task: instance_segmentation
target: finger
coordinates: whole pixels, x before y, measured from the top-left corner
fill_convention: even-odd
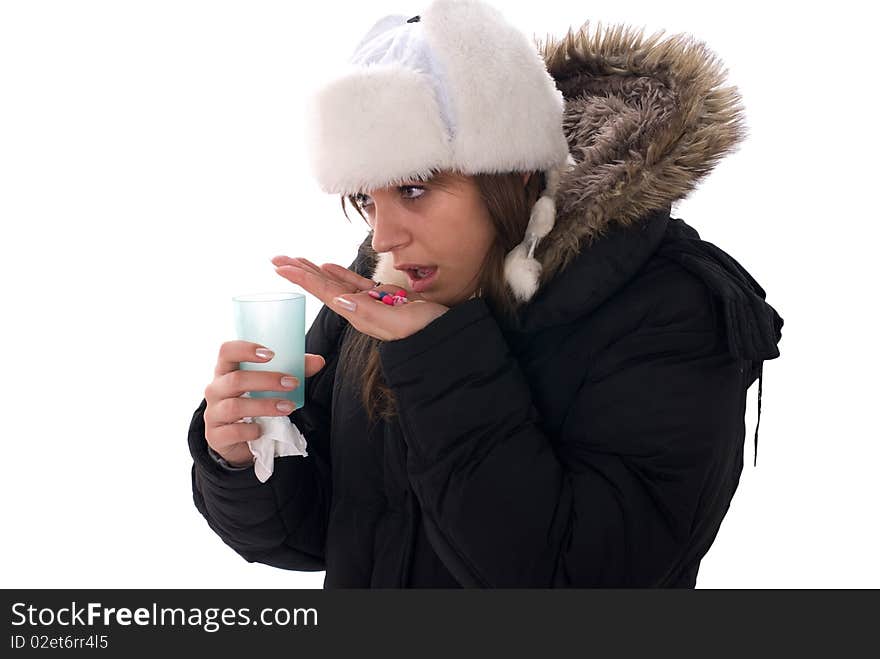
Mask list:
[[[241,396],[246,392],[276,392],[281,393],[291,391],[301,386],[300,379],[290,373],[271,371],[235,370],[219,378],[212,384],[211,389],[217,399],[221,399]],[[292,386],[283,383],[282,378],[292,377],[294,382]]]
[[[322,369],[326,365],[326,361],[324,357],[316,354],[306,353],[305,356],[305,377],[310,377]]]
[[[341,295],[333,299],[330,306],[338,313],[351,322],[359,331],[368,333],[378,337],[373,331],[383,333],[384,328],[393,326],[393,323],[399,319],[394,317],[390,310],[391,306],[373,298],[366,292],[361,293]],[[354,309],[350,308],[348,304],[354,304]],[[388,311],[382,308],[387,307]]]
[[[315,274],[322,277],[328,277],[327,273],[323,272],[318,266],[302,257],[292,257],[294,258],[285,257],[284,261],[278,265],[291,265],[298,266],[311,271]]]
[[[233,340],[225,342],[221,345],[215,370],[215,376],[221,376],[238,369],[241,362],[247,362],[264,363],[269,362],[271,358],[265,358],[257,355],[256,349],[272,349],[267,346],[252,342],[241,340]]]
[[[206,388],[203,395],[208,402],[219,401],[226,398],[241,396],[244,392],[259,391],[285,392],[294,390],[302,385],[301,379],[291,373],[271,371],[257,371],[237,369],[217,377]],[[320,355],[305,353],[304,376],[310,377],[319,371],[325,366],[326,360]],[[281,381],[285,376],[294,378],[294,384],[289,386]]]
[[[329,305],[334,296],[352,292],[350,285],[346,284],[320,276],[298,265],[284,265],[276,268],[276,273],[304,289],[319,299],[325,304]]]
[[[238,369],[216,378],[204,389],[204,397],[209,404],[216,404],[224,399],[242,396],[246,392],[276,392],[280,394],[294,390],[302,385],[300,379],[291,374],[271,371],[257,371]],[[282,378],[292,377],[294,381],[292,387],[282,382]]]
[[[300,262],[304,265],[309,265],[318,271],[318,267],[303,257],[291,257],[284,255],[279,255],[272,258],[271,261],[274,265],[278,266],[292,264]]]
[[[315,265],[300,257],[293,258],[284,256],[272,258],[272,261],[277,267],[288,266],[298,267],[311,272],[320,277],[329,278],[328,274]]]
[[[292,404],[295,410],[296,404],[281,398],[266,398],[232,397],[223,399],[212,405],[207,407],[204,416],[206,429],[212,429],[226,424],[235,423],[247,417],[268,416],[287,416],[292,412],[287,412],[277,409],[276,404],[283,401]]]
[[[289,264],[292,262],[292,258],[285,255],[279,255],[272,258],[271,261],[275,266],[279,266]]]
[[[366,278],[349,269],[333,263],[323,263],[321,269],[336,278],[349,283],[359,290],[368,290],[376,287],[376,282],[371,279]]]
[[[248,441],[255,441],[262,435],[262,429],[258,423],[234,423],[216,425],[208,428],[206,418],[206,437],[210,434],[210,445],[215,451],[219,452],[233,445]]]
[[[297,257],[277,256],[272,259],[273,264],[277,266],[282,266],[286,265],[297,266],[312,272],[318,276],[327,278],[329,275],[315,264],[303,257]]]
[[[333,263],[325,263],[320,267],[304,257],[275,256],[271,261],[277,266],[289,265],[298,266],[311,271],[317,275],[335,280],[343,284],[350,284],[354,288],[353,292],[372,288],[377,285],[372,279],[368,279],[349,269]]]
[[[294,261],[295,260],[300,262],[305,265],[314,270],[319,274],[322,274],[321,269],[319,266],[310,261],[304,257],[295,257]]]
[[[303,257],[297,257],[290,260],[290,265],[299,265],[313,272],[317,275],[323,277],[339,284],[344,289],[353,293],[371,289],[376,287],[376,283],[372,279],[368,279],[349,269],[333,263],[326,263],[319,267],[314,263]]]
[[[294,278],[286,276],[292,274],[293,270],[281,271],[281,267],[297,268],[304,271],[312,273],[321,280],[324,280],[328,287],[335,287],[339,289],[334,291],[334,295],[345,293],[355,293],[362,289],[325,271],[306,259],[299,257],[294,258],[282,257],[276,257],[279,262],[283,260],[285,264],[275,268],[278,274],[299,285],[304,285]],[[306,289],[312,292],[311,289]]]

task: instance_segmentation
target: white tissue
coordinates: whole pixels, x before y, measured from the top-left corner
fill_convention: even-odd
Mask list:
[[[259,481],[265,483],[273,473],[274,467],[274,458],[293,455],[307,456],[306,448],[307,443],[305,438],[294,423],[286,416],[260,416],[258,417],[244,417],[241,422],[250,423],[256,422],[260,426],[262,433],[258,439],[246,442],[254,458],[254,470]]]

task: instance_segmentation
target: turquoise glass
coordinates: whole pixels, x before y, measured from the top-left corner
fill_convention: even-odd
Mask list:
[[[292,390],[247,392],[250,398],[284,398],[292,401],[298,410],[304,406],[305,390],[306,385],[304,367],[305,345],[305,295],[289,292],[238,295],[232,298],[234,315],[235,331],[238,339],[259,343],[275,352],[274,357],[267,362],[239,362],[240,370],[270,371],[293,375],[301,384]]]

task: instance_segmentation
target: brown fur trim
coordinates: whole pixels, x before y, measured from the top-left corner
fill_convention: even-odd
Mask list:
[[[550,279],[611,223],[630,224],[650,210],[665,207],[689,194],[724,156],[734,151],[747,134],[740,97],[734,86],[723,86],[726,71],[706,45],[687,34],[675,34],[661,41],[663,29],[646,39],[643,32],[620,24],[591,32],[589,22],[558,40],[550,37],[546,44],[535,42],[566,101],[564,128],[576,166],[563,176],[557,196],[557,223],[535,252],[543,266],[542,283]]]

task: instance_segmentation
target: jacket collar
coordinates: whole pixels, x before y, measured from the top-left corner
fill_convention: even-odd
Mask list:
[[[656,251],[666,231],[670,216],[670,207],[649,211],[637,222],[627,225],[610,225],[604,234],[593,239],[554,280],[538,290],[529,304],[521,306],[512,321],[496,314],[506,334],[512,332],[529,334],[554,325],[562,325],[590,313],[628,282]]]

